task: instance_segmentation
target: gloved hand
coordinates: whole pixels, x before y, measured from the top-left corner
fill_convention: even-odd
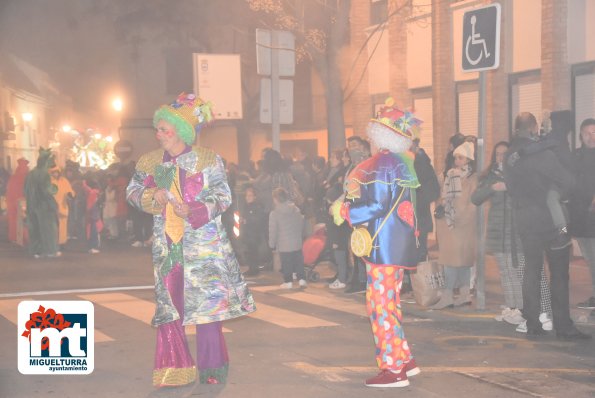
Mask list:
[[[337,225],[341,225],[346,219],[350,224],[349,216],[350,202],[343,202],[340,200],[336,200],[331,207],[334,223]]]
[[[343,201],[339,199],[338,198],[331,206],[331,213],[333,217],[333,220],[336,225],[341,225],[345,221],[345,217],[342,214]]]

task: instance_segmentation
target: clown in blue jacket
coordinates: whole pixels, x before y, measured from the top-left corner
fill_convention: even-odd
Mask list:
[[[376,360],[381,372],[364,383],[371,387],[403,387],[409,385],[408,377],[418,374],[420,370],[416,365],[403,332],[400,292],[405,269],[415,268],[418,260],[418,233],[415,212],[415,193],[419,184],[414,168],[414,154],[409,150],[421,121],[410,112],[404,112],[394,107],[390,98],[376,118],[368,122],[367,133],[371,142],[378,150],[374,156],[359,164],[349,175],[347,181],[347,199],[336,210],[335,215],[348,221],[356,229],[352,238],[352,249],[355,254],[361,254],[366,264],[367,276],[366,300],[376,347]]]

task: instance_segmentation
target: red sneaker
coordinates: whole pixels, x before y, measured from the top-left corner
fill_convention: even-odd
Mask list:
[[[383,370],[376,376],[365,381],[365,385],[369,387],[405,387],[410,384],[407,378],[406,372],[404,368],[400,373],[394,373],[387,369]]]
[[[407,377],[411,377],[417,375],[421,372],[420,368],[418,367],[417,366],[414,359],[412,359],[407,363],[405,365],[405,370]]]

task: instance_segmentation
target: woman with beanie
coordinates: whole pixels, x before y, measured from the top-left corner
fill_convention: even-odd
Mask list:
[[[441,200],[444,207],[444,217],[437,221],[437,228],[439,248],[439,263],[444,265],[445,285],[441,292],[440,300],[430,308],[439,309],[471,303],[470,290],[470,284],[471,268],[475,262],[476,218],[476,209],[471,202],[470,198],[477,185],[477,179],[475,171],[475,145],[471,142],[465,141],[453,150],[454,167],[448,171],[444,179],[441,196]],[[454,300],[453,295],[455,287],[459,289],[459,296]]]

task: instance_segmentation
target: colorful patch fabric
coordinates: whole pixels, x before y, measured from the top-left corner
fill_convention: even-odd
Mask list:
[[[366,294],[368,314],[370,318],[376,349],[376,359],[379,369],[389,369],[395,371],[399,371],[413,358],[402,328],[402,313],[400,301],[400,291],[404,273],[404,269],[394,266],[378,266],[369,263],[365,266],[367,270],[367,287]]]

